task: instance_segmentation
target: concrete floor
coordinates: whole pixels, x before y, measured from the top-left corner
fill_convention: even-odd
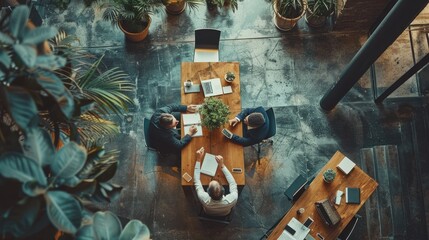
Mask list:
[[[425,172],[429,170],[427,145],[429,132],[427,98],[417,95],[416,86],[406,87],[379,107],[373,103],[373,79],[368,71],[332,112],[326,113],[320,109],[319,102],[366,39],[365,31],[346,32],[329,32],[329,25],[319,30],[309,29],[303,18],[291,32],[282,33],[273,26],[271,4],[266,0],[241,0],[235,13],[228,9],[209,12],[204,5],[192,12],[187,9],[183,14],[176,16],[167,15],[163,10],[154,16],[149,37],[141,43],[128,43],[120,30],[101,20],[100,12],[93,8],[85,8],[82,1],[73,1],[65,12],[48,5],[42,6],[42,15],[46,24],[57,26],[80,39],[82,47],[97,55],[105,54],[104,62],[107,66],[118,67],[128,72],[137,87],[133,97],[136,105],[130,112],[135,116],[132,123],[119,122],[122,133],[107,146],[121,149],[120,164],[113,182],[124,186],[120,199],[104,207],[124,217],[140,219],[149,226],[153,239],[259,239],[291,206],[283,192],[299,174],[309,178],[317,173],[338,149],[361,166],[368,163],[365,153],[372,152],[374,156],[370,161],[376,166],[382,166],[379,161],[384,161],[397,167],[386,168],[380,167],[373,176],[381,185],[370,201],[358,213],[364,217],[351,239],[427,239],[427,198],[429,194]],[[143,132],[143,117],[149,117],[157,107],[180,102],[180,62],[193,61],[194,29],[206,27],[221,29],[220,61],[236,61],[240,63],[242,108],[261,106],[274,108],[278,127],[273,146],[264,147],[260,166],[256,164],[256,152],[252,147],[245,148],[246,184],[241,193],[230,225],[224,226],[202,222],[197,218],[198,208],[192,196],[186,196],[180,185],[180,174],[171,162],[159,159],[155,153],[146,149]],[[381,57],[375,65],[376,85],[384,87],[401,75],[390,66],[388,61],[409,59],[409,52],[398,50],[405,44],[400,42]],[[382,154],[394,157],[377,158]]]

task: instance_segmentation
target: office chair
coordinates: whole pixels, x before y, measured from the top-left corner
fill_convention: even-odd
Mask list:
[[[215,222],[224,224],[228,224],[232,221],[233,207],[231,210],[229,214],[225,216],[214,216],[206,214],[202,206],[201,205],[200,213],[199,211],[198,217],[200,220],[207,221]]]
[[[357,224],[357,223],[361,217],[360,215],[356,214],[352,219],[347,225],[337,238],[337,240],[347,240],[349,239]]]
[[[308,182],[306,178],[301,175],[300,174],[286,190],[284,194],[286,195],[289,201],[294,202],[299,198],[308,186]]]
[[[214,29],[196,29],[195,32],[195,43],[194,58],[194,62],[219,62],[219,44],[221,31]]]
[[[158,152],[156,148],[155,148],[151,142],[151,140],[149,136],[150,119],[146,118],[144,118],[144,135],[145,139],[146,147],[150,150]]]
[[[260,164],[260,156],[261,148],[262,144],[267,143],[271,143],[269,144],[273,145],[273,140],[268,138],[275,136],[276,132],[276,121],[274,112],[272,108],[270,108],[266,110],[266,113],[268,117],[269,125],[269,129],[267,135],[264,140],[257,145],[257,152],[258,164]]]

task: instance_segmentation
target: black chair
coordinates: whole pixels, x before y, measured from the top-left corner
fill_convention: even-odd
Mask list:
[[[232,208],[229,214],[225,216],[216,216],[208,215],[204,210],[202,206],[201,208],[198,217],[200,220],[205,221],[215,222],[223,224],[228,224],[232,221],[233,209],[235,208]]]
[[[152,150],[158,152],[156,148],[155,148],[151,142],[151,140],[149,136],[150,119],[146,118],[144,118],[144,134],[146,146],[149,150]]]
[[[266,113],[268,117],[269,126],[269,130],[266,137],[265,138],[262,142],[258,143],[257,148],[257,152],[258,164],[260,164],[260,156],[261,148],[262,144],[268,143],[271,145],[273,145],[273,140],[269,138],[275,136],[276,132],[276,121],[274,112],[272,108],[270,108],[266,110]]]
[[[337,240],[347,240],[349,239],[357,224],[357,223],[361,217],[360,215],[356,214],[343,230],[337,238]]]
[[[307,187],[308,186],[308,182],[306,178],[301,175],[300,174],[286,190],[284,194],[286,195],[289,201],[294,202],[300,197]]]
[[[219,47],[220,37],[221,31],[214,29],[196,29],[195,32],[195,43],[194,58],[194,62],[219,62]]]

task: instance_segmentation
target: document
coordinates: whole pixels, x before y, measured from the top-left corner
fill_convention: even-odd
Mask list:
[[[218,164],[215,158],[215,155],[209,153],[205,153],[205,154],[201,168],[201,173],[211,176],[214,176],[218,167]]]
[[[357,165],[347,157],[342,158],[344,159],[336,166],[345,174],[349,174],[352,169]]]
[[[203,136],[203,132],[201,124],[201,118],[199,113],[192,113],[188,114],[182,114],[183,123],[184,127],[184,132],[185,134],[188,133],[191,126],[194,125],[197,127],[197,133],[192,136],[193,137]]]

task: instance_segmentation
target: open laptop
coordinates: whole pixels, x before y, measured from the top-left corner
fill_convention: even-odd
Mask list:
[[[201,84],[203,89],[204,95],[205,97],[209,97],[213,96],[222,95],[223,93],[223,91],[221,83],[220,78],[213,78],[215,79],[201,80]]]

